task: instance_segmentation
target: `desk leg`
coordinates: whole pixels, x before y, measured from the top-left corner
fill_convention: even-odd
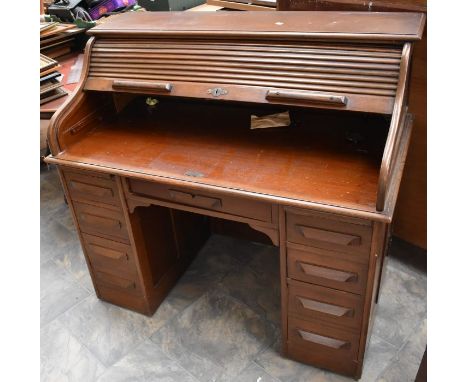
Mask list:
[[[154,205],[143,207],[136,207],[131,214],[128,208],[124,208],[131,244],[135,254],[137,269],[143,285],[144,293],[148,308],[147,314],[152,315],[176,283],[205,242],[209,235],[208,219],[204,216]],[[122,182],[126,180],[120,179],[119,187],[123,200],[126,205]]]
[[[287,337],[288,329],[287,331],[288,323],[288,294],[287,271],[286,229],[286,217],[285,212],[283,207],[279,207],[279,237],[280,259],[280,271],[281,293],[281,328],[282,350],[283,355],[287,356]]]

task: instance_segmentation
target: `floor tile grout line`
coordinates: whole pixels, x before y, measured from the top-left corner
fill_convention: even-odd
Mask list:
[[[269,373],[254,359],[251,362],[253,363],[266,373],[264,374],[266,374],[272,378],[275,382],[282,382],[279,379],[273,376]]]
[[[258,313],[254,311],[248,306],[244,303],[234,297],[227,294],[222,291],[214,292],[211,290],[207,290],[200,296],[189,305],[173,316],[181,315],[194,304],[202,298],[211,293],[221,293],[222,295],[242,304],[251,311],[259,317],[263,321],[267,321],[261,317]],[[168,319],[167,322],[158,329],[152,334],[148,338],[151,342],[160,348],[167,357],[178,364],[183,370],[187,371],[190,375],[194,377],[196,381],[201,381],[195,376],[191,372],[181,365],[177,358],[173,357],[165,352],[162,347],[151,338],[158,332],[171,323],[170,319]],[[249,360],[249,362],[254,362],[254,359],[266,349],[270,347],[271,345],[275,343],[276,339],[274,339],[272,343],[266,344],[262,346],[258,352],[254,355],[252,360]]]
[[[250,310],[263,320],[272,325],[275,329],[280,326],[280,323],[276,323],[272,321],[267,317],[266,310],[264,310],[265,312],[265,316],[262,316],[245,302],[223,290],[224,289],[220,289],[220,291],[228,297],[239,303]]]
[[[67,331],[69,335],[75,339],[81,346],[88,351],[96,361],[102,366],[104,370],[101,374],[101,375],[107,370],[107,366],[87,347],[75,334],[64,324],[59,320],[56,318],[48,324],[46,325],[49,325],[54,321],[63,329]],[[42,327],[41,330],[43,329]]]
[[[41,329],[45,327],[51,322],[58,319],[59,318],[64,314],[73,308],[77,306],[82,302],[91,296],[89,294],[82,299],[76,302],[64,311],[60,313],[56,316],[51,319],[48,324],[47,322],[43,327],[41,323],[40,326]]]
[[[203,297],[209,292],[209,290],[204,292],[198,298],[185,307],[180,311],[175,314],[169,319],[159,328],[155,331],[149,336],[150,341],[156,344],[157,343],[153,341],[151,337],[152,337],[161,330],[169,324],[173,318],[179,315],[181,315],[189,308]]]
[[[116,361],[112,363],[112,364],[108,366],[90,349],[78,338],[74,335],[74,336],[77,340],[83,346],[89,351],[90,351],[93,356],[98,359],[101,364],[106,368],[106,370],[113,366],[118,362],[121,360],[131,352],[137,348],[145,341],[150,338],[146,337],[142,337],[144,338],[136,344],[138,345],[135,346]],[[59,321],[61,325],[62,325],[69,330],[72,335],[74,333],[64,324],[63,324]],[[98,299],[100,303],[109,304],[97,298],[97,296],[94,296],[97,300]],[[87,298],[93,297],[92,293],[91,295],[82,300],[81,302],[84,302]],[[73,307],[75,307],[79,304],[77,304]],[[62,315],[66,312],[64,312],[60,315]],[[123,308],[118,308],[121,309],[125,309]],[[71,307],[69,310],[72,309]]]
[[[414,329],[422,325],[422,323],[419,323],[414,326],[400,347],[395,347],[398,349],[397,350],[393,357],[389,360],[387,365],[386,366],[377,377],[375,381],[379,381],[381,376],[384,374],[387,369],[391,366],[394,361],[399,359],[399,356],[406,345],[410,343],[409,339],[414,332]],[[423,355],[422,353],[421,358],[422,360]],[[383,340],[386,342],[388,341]]]
[[[371,339],[374,338],[376,338],[385,343],[388,345],[392,346],[395,350],[397,352],[398,352],[400,348],[397,346],[393,344],[385,339],[381,337],[377,334],[371,334]]]
[[[68,273],[68,275],[72,277],[72,280],[68,280],[62,277],[63,276],[57,276],[59,277],[65,282],[70,282],[71,285],[69,286],[73,287],[77,287],[85,292],[89,293],[88,294],[88,295],[92,293],[89,290],[82,286],[80,284],[70,272],[65,268],[63,268],[64,271]],[[40,293],[46,293],[50,286],[44,289],[40,288]],[[53,263],[53,264],[59,267],[61,266],[59,265],[54,262]],[[52,259],[50,259],[46,262],[54,260]]]
[[[73,281],[74,282],[83,289],[87,290],[86,291],[92,292],[94,291],[90,291],[86,288],[80,285],[79,279],[77,279],[75,275],[66,267],[59,262],[60,263],[55,262],[54,260],[60,256],[62,255],[60,254],[58,254],[53,257],[54,258],[48,259],[54,262],[54,264],[55,264],[63,269],[72,277]],[[84,254],[82,252],[80,256],[83,256],[84,258]],[[87,265],[86,266],[86,270],[89,272]],[[81,248],[81,243],[80,245],[80,250]]]

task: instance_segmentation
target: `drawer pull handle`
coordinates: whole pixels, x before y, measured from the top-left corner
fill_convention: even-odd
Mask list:
[[[175,200],[183,203],[187,203],[195,205],[206,208],[221,208],[222,204],[221,199],[193,194],[186,192],[175,190],[169,190],[171,198]]]
[[[296,225],[303,237],[309,239],[341,245],[346,246],[356,246],[361,244],[361,237],[353,235],[346,234],[330,231],[299,225]]]
[[[124,252],[114,250],[94,244],[89,244],[89,247],[91,247],[93,253],[97,255],[109,258],[114,260],[118,260],[125,259],[128,261],[129,259],[128,255]]]
[[[335,269],[318,266],[301,262],[298,262],[298,264],[303,273],[309,276],[317,277],[340,282],[357,282],[357,275],[354,273],[337,270]]]
[[[107,228],[116,229],[121,229],[122,225],[121,221],[114,219],[85,213],[80,214],[82,221],[92,225],[96,225],[103,226]]]
[[[308,299],[303,297],[297,297],[297,298],[305,309],[319,312],[331,315],[336,317],[353,316],[353,309],[330,304]]]
[[[347,103],[347,97],[343,96],[339,96],[330,94],[322,94],[309,92],[305,92],[282,90],[268,90],[266,96],[267,99],[271,99],[275,100],[277,99],[301,101],[310,102],[330,104],[337,105],[341,105],[345,106]]]
[[[117,286],[124,289],[135,289],[136,285],[134,281],[115,276],[107,273],[100,272],[96,272],[98,279],[99,279],[106,283]]]
[[[341,349],[347,347],[351,342],[336,339],[320,335],[303,330],[297,329],[299,333],[303,340],[335,349]]]
[[[114,80],[112,86],[114,89],[131,90],[145,90],[163,92],[168,93],[172,91],[172,84],[168,83],[159,83],[143,81],[119,80]]]
[[[113,190],[109,188],[102,187],[88,184],[76,181],[70,181],[70,186],[75,190],[79,192],[90,194],[99,197],[113,197],[114,195]]]

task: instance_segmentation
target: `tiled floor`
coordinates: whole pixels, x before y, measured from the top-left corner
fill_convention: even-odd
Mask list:
[[[41,171],[41,381],[51,382],[122,381],[206,382],[211,381],[255,382],[290,381],[352,381],[343,377],[282,358],[278,353],[280,308],[278,278],[278,252],[276,248],[221,236],[212,236],[191,266],[152,318],[104,303],[96,298],[76,234],[55,169],[44,166]],[[413,381],[426,345],[426,271],[417,263],[424,255],[413,253],[404,243],[396,242],[392,248],[370,344],[361,381]]]

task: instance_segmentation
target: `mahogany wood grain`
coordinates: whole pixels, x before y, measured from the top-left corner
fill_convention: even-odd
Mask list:
[[[291,280],[289,283],[289,314],[295,317],[302,319],[322,320],[328,324],[333,324],[353,329],[360,333],[360,327],[362,323],[363,303],[361,296],[317,285],[304,283]]]
[[[326,368],[341,373],[349,375],[355,375],[358,365],[356,361],[359,345],[359,335],[353,331],[328,325],[316,320],[305,320],[294,317],[290,317],[288,321],[288,353],[295,359],[308,363],[312,363],[319,367]]]
[[[276,9],[273,7],[271,7],[253,4],[243,3],[233,1],[223,0],[207,0],[206,4],[213,6],[221,7],[229,9],[232,9],[244,11],[270,11]]]
[[[154,121],[139,117],[145,110],[136,111],[145,102],[133,104],[132,113],[120,116],[110,124],[102,123],[55,157],[64,160],[78,162],[90,162],[110,168],[120,168],[167,178],[175,178],[203,184],[214,185],[301,200],[320,201],[325,204],[338,205],[371,212],[375,210],[379,160],[380,152],[369,147],[367,153],[357,150],[346,141],[346,126],[338,126],[333,130],[315,129],[305,126],[264,131],[249,129],[251,110],[234,107],[219,108],[208,104],[185,105],[185,114],[176,114],[179,104],[170,102],[158,104],[158,119]],[[376,119],[375,133],[384,132],[383,121]],[[133,126],[135,114],[139,121],[137,126]],[[202,116],[197,113],[201,108],[206,109]],[[190,173],[196,173],[201,175],[195,178]],[[221,122],[223,130],[216,128]],[[127,141],[125,147],[120,144]],[[309,180],[306,184],[303,179]]]
[[[313,209],[317,211],[328,213],[335,213],[347,217],[356,217],[373,221],[378,221],[388,223],[392,222],[392,216],[388,214],[388,211],[381,212],[383,213],[363,211],[320,203],[301,200],[297,200],[242,190],[228,189],[223,187],[207,185],[200,183],[173,178],[159,177],[149,174],[102,166],[101,165],[71,161],[59,159],[52,156],[48,156],[43,160],[47,163],[74,169],[112,174],[132,179],[142,179],[154,182],[156,181],[168,185],[174,185],[178,187],[188,187],[210,192],[220,192],[234,196],[248,197],[257,200],[265,201],[277,204],[300,208]],[[140,205],[152,205],[142,200]],[[171,207],[170,203],[165,203],[166,206]],[[191,211],[195,213],[200,211]],[[216,216],[213,212],[212,216]]]
[[[93,204],[78,202],[74,202],[75,209],[80,229],[84,232],[90,234],[97,234],[102,237],[121,242],[128,243],[129,238],[128,237],[127,229],[124,218],[121,212],[117,211]]]
[[[253,201],[249,199],[234,198],[220,194],[206,193],[201,193],[196,190],[187,188],[181,189],[153,183],[136,180],[128,180],[128,195],[131,199],[135,196],[154,198],[191,206],[205,210],[214,210],[223,213],[236,216],[243,216],[255,220],[272,223],[272,209],[270,204]]]
[[[427,13],[427,0],[277,0],[277,10],[282,11],[356,11],[379,12],[416,12]]]
[[[222,94],[215,99],[220,100],[238,102],[247,102],[277,106],[304,107],[319,107],[322,109],[336,109],[336,105],[324,103],[312,103],[299,99],[271,98],[267,99],[265,87],[240,85],[231,82],[227,96]],[[393,97],[382,95],[371,99],[368,95],[356,94],[350,94],[342,91],[337,94],[319,93],[323,95],[327,94],[336,97],[347,97],[347,102],[345,106],[339,106],[339,109],[343,109],[352,111],[369,112],[383,114],[391,114],[394,102]],[[218,82],[187,82],[171,81],[172,86],[171,95],[175,97],[189,97],[212,101],[216,98],[209,94],[210,89],[214,89],[223,85]],[[118,91],[112,88],[114,79],[90,77],[86,81],[85,86],[86,90],[95,90],[101,92],[107,92]],[[140,95],[143,93],[149,95],[162,96],[161,91],[145,89],[129,88],[126,92]],[[267,88],[272,91],[275,87],[271,86]]]
[[[91,29],[88,33],[95,36],[117,36],[121,37],[135,35],[142,37],[157,36],[192,36],[213,38],[220,35],[230,37],[258,37],[298,39],[315,37],[325,39],[360,39],[364,40],[381,39],[389,41],[401,40],[406,41],[416,40],[421,37],[424,26],[424,15],[415,13],[390,13],[384,14],[363,12],[359,13],[339,12],[332,14],[328,12],[315,12],[307,14],[299,12],[239,12],[233,18],[231,13],[226,12],[202,13],[180,12],[148,12],[136,13],[128,12],[112,18],[106,22]],[[358,25],[359,33],[356,31]]]
[[[336,216],[319,213],[312,213],[311,211],[295,209],[288,209],[286,214],[287,236],[288,242],[302,244],[319,248],[353,254],[357,257],[361,256],[365,258],[371,245],[371,237],[372,229],[368,221],[356,219],[343,219],[343,221],[339,221]]]
[[[401,187],[397,210],[395,212],[394,230],[396,235],[411,243],[426,249],[427,234],[426,230],[427,214],[427,143],[427,51],[427,35],[425,27],[421,41],[414,43],[413,61],[409,87],[410,89],[408,102],[409,112],[415,116],[413,137],[409,152],[409,157]],[[356,11],[379,12],[427,12],[427,0],[379,0],[373,1],[363,0],[278,0],[277,9],[281,11]]]
[[[389,186],[391,174],[396,162],[399,143],[406,121],[406,117],[407,85],[409,77],[409,64],[412,48],[410,44],[405,44],[402,55],[402,64],[400,70],[400,84],[395,99],[394,109],[390,126],[386,145],[384,151],[379,177],[379,188],[376,209],[382,211],[385,207]]]
[[[287,262],[287,276],[292,279],[296,280],[325,286],[327,287],[359,294],[364,294],[366,286],[366,277],[368,269],[368,263],[356,262],[352,256],[343,256],[339,253],[313,248],[301,247],[293,244],[289,244],[286,250]]]
[[[207,216],[241,222],[267,235],[280,249],[281,315],[282,345],[284,356],[358,378],[361,374],[366,345],[370,337],[387,234],[392,218],[410,138],[412,117],[406,110],[407,94],[406,77],[411,49],[409,43],[420,38],[425,16],[417,14],[283,13],[245,13],[236,18],[205,14],[195,18],[181,14],[129,14],[117,16],[94,30],[86,51],[84,73],[77,91],[52,121],[49,131],[52,155],[46,161],[58,164],[97,295],[105,300],[148,315],[153,314],[209,235]],[[251,115],[261,116],[288,111],[292,125],[268,129],[250,129]],[[158,99],[153,106],[146,105],[148,95]],[[226,32],[227,19],[235,26]]]
[[[68,170],[63,172],[69,187],[71,198],[77,201],[86,201],[97,202],[111,205],[120,208],[120,201],[116,183],[112,178],[104,176],[102,174],[90,172],[76,172]]]
[[[134,256],[131,249],[128,245],[113,241],[104,239],[94,235],[83,234],[86,250],[95,270],[99,271],[110,272],[118,276],[135,276],[136,272],[134,261]]]
[[[407,159],[399,193],[398,201],[395,212],[394,227],[395,235],[426,250],[427,244],[427,37],[425,32],[421,41],[415,43],[413,51],[413,68],[410,79],[409,87],[408,110],[414,116],[413,131]]]

